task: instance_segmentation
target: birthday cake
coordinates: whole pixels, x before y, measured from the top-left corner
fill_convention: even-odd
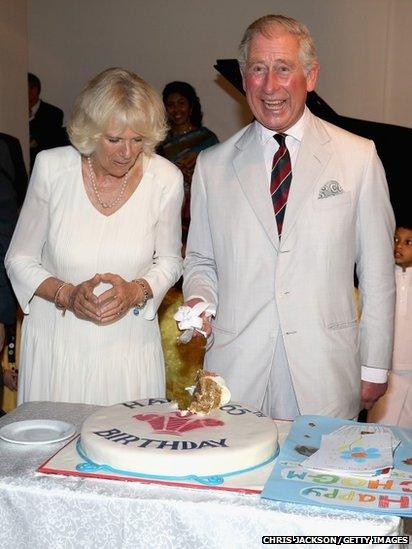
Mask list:
[[[104,408],[89,416],[83,424],[77,450],[83,461],[77,468],[81,471],[103,471],[142,478],[181,481],[194,481],[212,485],[222,484],[225,477],[241,474],[263,466],[273,460],[278,453],[277,430],[273,421],[259,412],[241,404],[229,403],[212,410],[206,415],[179,410],[177,404],[161,398],[127,402]]]

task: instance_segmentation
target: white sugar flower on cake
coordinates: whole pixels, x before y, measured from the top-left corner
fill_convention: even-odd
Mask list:
[[[228,403],[231,398],[231,394],[223,378],[212,372],[204,370],[198,370],[196,376],[196,385],[186,388],[192,394],[192,399],[188,407],[188,412],[204,415],[209,413],[214,409],[216,409]]]

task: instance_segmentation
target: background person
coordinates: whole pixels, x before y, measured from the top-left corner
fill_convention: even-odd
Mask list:
[[[214,343],[206,353],[205,367],[222,375],[230,388],[234,401],[245,402],[273,417],[292,418],[299,414],[317,414],[349,418],[357,416],[361,407],[369,408],[384,392],[391,359],[394,299],[392,240],[394,222],[384,171],[372,142],[349,133],[312,115],[305,105],[307,93],[315,88],[319,67],[313,41],[304,25],[289,17],[268,15],[248,26],[241,43],[239,59],[247,100],[256,120],[224,143],[202,152],[198,158],[192,186],[191,221],[185,263],[183,292],[190,307],[201,299],[218,307],[213,323]],[[363,314],[358,325],[353,294],[353,273],[355,264],[363,300]]]
[[[4,385],[3,391],[0,397],[0,408],[7,412],[15,408],[16,402],[19,332],[21,326],[19,310],[17,314],[17,321],[15,321],[17,303],[6,275],[4,264],[4,257],[8,247],[17,218],[17,212],[22,206],[27,189],[27,173],[19,140],[13,136],[0,132],[0,177],[3,193],[0,218],[0,224],[2,224],[2,231],[6,230],[6,236],[0,256],[2,276],[0,302],[0,309],[9,308],[14,311],[12,323],[5,324],[4,332],[5,338],[3,353],[1,357],[1,344],[0,353],[1,367],[3,371]],[[3,231],[3,239],[5,234]]]
[[[2,148],[2,154],[0,168],[2,175],[4,176],[10,181],[15,192],[18,208],[21,208],[24,200],[27,189],[28,178],[20,143],[18,139],[10,135],[4,133],[0,133],[0,142],[3,143]]]
[[[16,319],[16,303],[10,283],[7,277],[4,265],[4,258],[11,239],[18,215],[17,195],[14,185],[14,174],[12,170],[13,166],[10,151],[8,145],[8,140],[3,139],[0,133],[0,357],[1,359],[3,349],[6,344],[6,331],[7,327],[13,325]],[[16,390],[17,380],[16,374],[13,370],[0,368],[0,389],[3,384],[10,390]]]
[[[41,87],[40,79],[32,73],[28,73],[28,89],[29,111],[30,149],[30,155],[31,169],[33,168],[35,157],[42,150],[53,148],[66,144],[66,135],[63,126],[63,111],[57,107],[40,99]]]
[[[394,244],[396,291],[395,322],[393,357],[392,369],[389,374],[388,390],[374,405],[368,414],[368,421],[372,422],[388,424],[411,428],[412,424],[412,223],[410,219],[406,219],[397,226],[394,238]]]
[[[164,395],[165,385],[163,359],[156,313],[163,296],[181,274],[181,240],[180,213],[183,194],[181,174],[173,164],[153,153],[154,149],[166,134],[165,112],[160,98],[149,84],[128,70],[107,69],[90,81],[77,100],[69,126],[71,146],[41,152],[37,157],[28,192],[6,259],[8,272],[21,307],[26,316],[23,323],[18,397],[19,401],[44,400],[89,403],[106,405],[132,399]]]
[[[193,172],[199,152],[219,142],[218,138],[212,131],[202,125],[203,114],[198,96],[194,88],[186,82],[175,81],[166,85],[162,93],[164,103],[168,117],[170,129],[166,138],[159,149],[160,154],[178,166],[184,177],[185,196],[182,211],[182,218],[183,240],[185,244],[190,221],[190,194]]]

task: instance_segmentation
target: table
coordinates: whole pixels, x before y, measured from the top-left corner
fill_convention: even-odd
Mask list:
[[[340,535],[351,536],[380,535],[399,535],[403,533],[403,523],[399,517],[373,515],[322,509],[311,506],[300,506],[261,499],[256,495],[164,486],[42,474],[37,472],[37,467],[66,443],[65,442],[38,446],[10,444],[0,439],[0,546],[12,549],[55,549],[59,548],[92,549],[102,548],[119,549],[140,548],[201,549],[262,548],[262,535]],[[97,409],[97,406],[60,403],[33,402],[24,404],[0,419],[0,426],[24,419],[56,419],[71,422],[79,428],[84,418]],[[378,547],[395,547],[389,544]]]

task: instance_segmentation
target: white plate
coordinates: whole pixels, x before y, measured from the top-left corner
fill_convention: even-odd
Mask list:
[[[52,443],[62,441],[74,435],[76,431],[74,425],[66,422],[54,420],[27,420],[15,422],[4,426],[0,429],[0,438],[8,442],[20,444],[41,444]]]

